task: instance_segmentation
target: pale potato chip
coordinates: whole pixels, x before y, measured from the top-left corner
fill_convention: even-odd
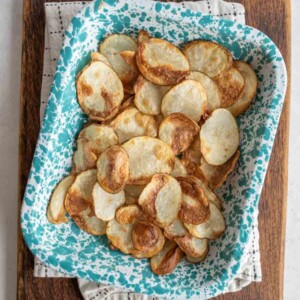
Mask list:
[[[220,91],[221,95],[221,107],[225,108],[231,106],[236,102],[243,91],[245,85],[245,81],[241,73],[235,67],[231,67],[218,75],[214,79]]]
[[[142,212],[138,205],[133,204],[131,205],[123,206],[118,209],[116,213],[116,219],[119,224],[129,224],[133,223],[139,219],[142,215]]]
[[[104,235],[106,231],[106,227],[107,223],[100,220],[95,216],[93,208],[93,202],[92,195],[93,187],[96,182],[96,178],[97,170],[94,169],[83,172],[77,175],[75,180],[69,189],[65,199],[65,207],[68,213],[73,219],[77,226],[83,230],[93,235]]]
[[[204,73],[210,77],[214,77],[230,67],[232,64],[232,57],[230,53],[227,49],[216,43],[209,41],[203,41],[193,41],[186,44],[184,48],[183,52],[189,62],[191,71],[198,71]]]
[[[210,188],[214,190],[222,186],[224,182],[225,182],[227,177],[235,168],[237,164],[240,155],[240,151],[238,149],[233,156],[227,161],[223,164],[218,166],[214,166],[210,165],[203,159],[200,167],[203,172],[208,180]]]
[[[205,89],[207,97],[207,107],[208,113],[210,113],[214,110],[221,107],[222,100],[221,98],[221,94],[217,85],[214,80],[205,74],[200,72],[194,71],[192,71],[186,78],[186,79],[190,79],[198,81],[203,87]]]
[[[239,143],[239,132],[237,124],[235,119],[229,111],[225,109],[216,109],[212,114],[205,122],[201,127],[200,132],[200,136],[201,152],[206,162],[212,165],[221,165],[231,158],[236,151],[238,147]]]
[[[74,166],[77,173],[84,171],[88,169],[95,168],[98,156],[107,148],[118,143],[118,138],[115,132],[111,127],[103,125],[92,123],[85,127],[79,134],[77,142],[77,148],[74,154],[73,159]]]
[[[138,44],[139,44],[150,39],[151,37],[149,33],[148,32],[144,30],[140,30],[138,34],[138,36],[137,41],[138,39]]]
[[[124,95],[122,83],[115,72],[102,61],[93,61],[85,67],[78,77],[76,84],[78,101],[84,112],[89,115],[90,118],[95,120],[102,121],[109,119],[116,114]]]
[[[136,56],[137,64],[143,76],[151,82],[160,85],[173,85],[181,81],[185,76],[189,74],[189,64],[187,60],[179,49],[170,43],[164,40],[156,38],[151,38],[145,40],[138,45],[137,54]]]
[[[164,174],[157,174],[152,177],[151,181],[144,189],[139,198],[138,202],[142,209],[144,213],[154,219],[156,223],[163,227],[168,226],[177,216],[180,207],[181,199],[181,189],[179,183],[172,177],[168,175]]]
[[[135,95],[134,102],[137,108],[143,113],[149,115],[158,116],[161,112],[161,104],[162,100],[165,95],[171,88],[170,86],[162,86],[154,84],[147,80],[143,76],[139,76],[136,81],[134,87]]]
[[[170,146],[174,153],[176,155],[186,150],[190,145],[192,143],[195,136],[198,135],[200,129],[197,123],[192,120],[185,115],[181,113],[172,113],[165,118],[161,124],[159,128],[159,138]]]
[[[200,165],[201,159],[200,142],[200,135],[196,135],[192,143],[189,148],[185,151],[183,153],[183,158],[186,159],[187,159],[197,164],[198,165]]]
[[[105,151],[101,153],[97,161],[97,179],[99,184],[106,192],[111,193],[117,193],[121,191],[124,187],[129,177],[129,159],[126,151],[121,147],[117,145],[113,145],[105,150]]]
[[[182,237],[175,238],[175,242],[179,245],[180,249],[186,254],[190,256],[195,258],[203,256],[207,251],[208,247],[208,243],[207,239],[201,239],[191,236],[193,235],[188,234]]]
[[[48,220],[52,223],[54,224],[67,223],[68,221],[67,217],[66,216],[66,211],[64,205],[65,198],[69,188],[73,183],[75,179],[75,175],[69,175],[61,180],[56,186],[53,191],[50,199],[47,211]]]
[[[93,195],[93,202],[95,213],[95,214],[100,220],[105,221],[109,221],[113,219],[114,219],[115,215],[117,209],[122,206],[125,202],[125,194],[123,190],[117,193],[112,194],[107,192],[97,183],[96,183],[93,188],[92,197]]]
[[[157,255],[153,256],[150,260],[150,265],[153,272],[158,275],[163,275],[167,274],[172,273],[184,255],[180,248],[177,245],[174,241],[170,240],[166,241],[163,248]]]
[[[121,143],[125,142],[130,139],[139,136],[144,136],[157,137],[157,127],[155,119],[151,116],[146,115],[142,113],[135,108],[128,108],[116,117],[110,124],[110,125],[115,131],[118,136],[120,144]]]
[[[110,63],[106,57],[100,53],[98,52],[93,52],[92,51],[91,56],[92,61],[100,61],[106,64],[107,66],[112,67]]]
[[[210,203],[209,205],[210,209],[210,215],[209,219],[205,222],[201,224],[195,225],[184,223],[185,227],[186,227],[192,236],[202,239],[206,238],[207,239],[216,239],[220,237],[225,230],[225,223],[224,218],[221,212],[220,211],[214,204]]]
[[[172,239],[180,237],[182,237],[188,234],[188,232],[186,228],[184,226],[182,222],[179,218],[176,218],[173,222],[168,225],[169,226],[164,227],[164,231],[165,235],[168,239]]]
[[[187,175],[187,171],[186,168],[179,158],[175,157],[175,161],[174,168],[170,175],[174,177],[178,177],[181,176],[183,177]]]
[[[205,260],[208,254],[209,250],[209,246],[208,246],[205,253],[201,256],[199,257],[195,257],[197,258],[187,255],[186,256],[187,261],[188,261],[195,264],[195,263],[199,263]]]
[[[189,176],[187,177],[178,177],[176,178],[180,185],[182,193],[180,209],[178,215],[181,220],[185,223],[194,224],[199,224],[205,222],[209,217],[210,213],[208,200],[204,194],[204,193],[197,183],[194,177]]]
[[[164,97],[162,101],[161,110],[164,117],[177,112],[184,114],[196,122],[200,121],[201,116],[205,114],[207,109],[207,98],[205,90],[201,84],[197,81],[193,80],[185,80],[178,84],[171,89]]]
[[[145,136],[140,137],[136,137],[131,139],[122,145],[129,157],[129,171],[130,175],[127,184],[136,184],[140,185],[148,183],[151,179],[154,174],[161,173],[170,174],[173,170],[175,161],[175,157],[171,148],[165,143],[158,139]]]
[[[241,73],[245,81],[245,86],[243,91],[235,103],[227,108],[234,116],[237,116],[241,114],[247,110],[250,105],[256,94],[257,87],[258,83],[257,77],[254,71],[250,65],[244,62],[240,61],[235,61],[234,63],[234,67]]]
[[[191,175],[199,179],[207,184],[208,184],[208,180],[203,172],[200,167],[200,166],[193,162],[187,159],[183,159],[185,158],[181,159],[181,162],[184,166],[187,172],[187,175]]]

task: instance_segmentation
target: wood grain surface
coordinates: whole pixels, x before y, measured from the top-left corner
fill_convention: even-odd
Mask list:
[[[281,118],[259,206],[260,251],[261,255],[263,281],[259,283],[253,283],[239,292],[216,297],[219,300],[239,299],[246,300],[275,300],[283,298],[283,280],[286,210],[287,182],[287,170],[289,126],[290,92],[288,88]],[[22,72],[20,109],[19,163],[19,211],[21,204],[37,140],[40,125],[39,118],[39,108],[42,76],[44,41],[44,24],[45,18],[43,5],[45,0],[24,0],[23,31]],[[33,257],[24,243],[19,224],[18,241],[18,269],[17,298],[21,300],[71,300],[82,299],[76,279],[33,278]],[[247,24],[257,28],[267,34],[277,45],[284,56],[288,71],[290,77],[290,0],[236,0],[245,6]]]

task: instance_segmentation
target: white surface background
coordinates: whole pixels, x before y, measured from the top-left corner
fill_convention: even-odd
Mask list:
[[[0,254],[0,299],[6,300],[15,299],[16,291],[17,225],[17,196],[18,134],[20,75],[22,36],[22,0],[0,0],[0,128]],[[286,245],[284,299],[289,300],[299,300],[300,264],[299,250],[300,246],[300,112],[300,36],[299,32],[300,24],[300,1],[292,0],[292,91],[289,158],[289,185],[287,215],[287,226]]]

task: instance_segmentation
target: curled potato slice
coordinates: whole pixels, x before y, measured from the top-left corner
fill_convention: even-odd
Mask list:
[[[174,165],[175,157],[170,147],[165,143],[158,139],[144,136],[133,138],[126,142],[122,145],[129,157],[129,171],[130,175],[127,184],[136,184],[140,185],[148,183],[153,175],[159,173],[164,173],[169,174],[173,171]]]
[[[143,113],[149,115],[158,116],[161,112],[161,103],[164,96],[170,89],[170,86],[162,86],[154,84],[147,80],[143,76],[139,76],[134,86],[135,95],[134,102],[137,108]]]
[[[167,241],[166,241],[163,248],[157,255],[153,256],[150,260],[150,265],[153,272],[158,275],[162,275],[172,273],[184,255],[180,248],[177,245],[174,241],[169,240]]]
[[[192,120],[183,114],[181,113],[173,113],[166,117],[162,122],[159,128],[159,138],[163,141],[167,143],[172,149],[175,155],[176,155],[184,151],[189,147],[193,140],[194,136],[198,135],[200,129],[197,123]]]
[[[201,152],[203,156],[207,163],[211,164],[216,166],[224,164],[236,151],[238,147],[239,141],[239,132],[237,124],[235,119],[229,111],[225,109],[216,109],[212,114],[205,122],[202,126],[200,132],[200,136]]]
[[[191,71],[198,71],[204,73],[210,77],[214,77],[221,73],[232,65],[232,57],[230,53],[227,49],[216,43],[209,41],[193,41],[186,44],[184,48],[183,52],[189,62]]]
[[[171,222],[168,226],[164,227],[164,231],[165,235],[168,239],[172,239],[180,237],[182,237],[188,234],[188,232],[184,226],[182,222],[179,218],[177,218]]]
[[[117,210],[116,215],[116,219],[119,224],[129,224],[133,223],[139,219],[142,215],[142,213],[138,205],[132,204],[133,205],[129,205],[121,207]]]
[[[209,219],[205,222],[201,224],[195,225],[184,223],[186,224],[184,224],[192,236],[202,239],[216,239],[220,237],[224,231],[225,229],[225,223],[224,218],[221,212],[220,211],[214,204],[210,203],[209,205],[210,209],[210,215]]]
[[[137,53],[136,58],[139,69],[143,76],[151,82],[160,85],[173,85],[181,81],[189,72],[189,64],[187,60],[179,49],[170,43],[164,40],[156,38],[151,38],[145,40],[138,45]]]
[[[208,113],[210,113],[214,110],[221,107],[222,100],[221,98],[221,94],[217,85],[215,81],[211,78],[203,73],[195,71],[192,71],[186,78],[186,79],[190,79],[198,81],[203,87],[205,89],[207,97],[207,107]]]
[[[93,204],[92,193],[93,187],[96,181],[97,170],[93,169],[82,172],[76,176],[75,180],[69,189],[65,199],[65,207],[70,216],[71,216],[78,227],[87,232],[93,235],[104,235],[106,231],[106,227],[107,223],[100,220],[95,216],[93,208]]]
[[[208,247],[208,243],[207,239],[200,239],[193,236],[189,234],[186,235],[182,237],[175,238],[175,242],[179,245],[180,249],[186,254],[190,256],[195,258],[202,257],[207,251]]]
[[[101,153],[97,161],[97,179],[99,184],[106,192],[111,193],[117,193],[123,189],[129,177],[129,159],[126,151],[121,147],[117,145],[113,145],[105,150],[105,151]]]
[[[196,135],[192,143],[189,147],[188,149],[183,152],[183,158],[186,159],[187,159],[197,164],[198,165],[200,165],[201,159],[200,142],[200,136],[198,135]]]
[[[75,180],[75,176],[73,175],[69,175],[61,180],[56,186],[52,193],[48,207],[47,211],[48,221],[54,224],[66,223],[69,221],[68,220],[66,216],[66,211],[64,205],[65,198],[69,188]]]
[[[76,84],[78,101],[84,112],[89,115],[90,118],[95,120],[102,121],[109,119],[116,114],[124,95],[122,83],[115,72],[102,61],[93,61],[85,67],[78,77]]]
[[[157,137],[157,127],[155,119],[151,116],[146,115],[142,113],[135,108],[128,108],[116,117],[110,124],[110,125],[115,131],[118,136],[120,144],[134,137],[140,136],[144,136]]]
[[[164,174],[157,174],[152,177],[151,181],[144,189],[139,198],[138,202],[142,209],[144,213],[154,219],[156,223],[163,227],[169,225],[177,216],[180,207],[181,199],[181,191],[180,186],[176,180],[172,177],[168,175]]]
[[[177,177],[181,176],[183,177],[187,175],[187,171],[185,166],[179,158],[175,157],[175,161],[174,168],[170,175],[174,177]]]
[[[221,107],[225,108],[231,106],[236,102],[243,91],[245,85],[245,81],[241,73],[242,72],[239,72],[237,68],[233,67],[231,67],[231,68],[221,73],[216,77],[214,79],[220,91],[221,95]]]
[[[164,117],[176,112],[184,114],[196,122],[198,122],[207,109],[207,98],[205,90],[201,84],[197,81],[188,79],[178,84],[168,91],[164,97],[162,101],[161,110]]]
[[[92,61],[100,61],[106,64],[107,66],[111,67],[111,65],[107,58],[105,56],[98,52],[93,52],[92,54],[91,52],[91,57]]]
[[[245,86],[243,91],[240,95],[235,103],[227,108],[234,116],[237,116],[241,114],[247,110],[255,96],[257,88],[258,82],[257,77],[254,71],[250,65],[244,62],[240,61],[236,61],[235,63],[234,61],[234,66],[242,75],[245,81]]]
[[[93,198],[93,202],[95,213],[95,214],[100,220],[105,221],[109,221],[113,219],[114,219],[115,215],[117,209],[123,205],[125,201],[125,195],[123,190],[117,193],[112,194],[107,192],[97,183],[96,183],[93,188],[92,194]]]
[[[210,214],[208,201],[204,194],[202,190],[197,183],[193,176],[189,176],[187,177],[178,177],[176,178],[180,185],[182,193],[180,209],[178,215],[181,220],[185,223],[194,224],[199,224],[204,222],[208,219]]]

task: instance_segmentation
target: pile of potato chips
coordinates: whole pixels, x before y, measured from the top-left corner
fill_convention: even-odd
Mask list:
[[[247,109],[256,93],[257,81],[255,73],[249,65],[241,61],[234,61],[229,51],[216,43],[208,41],[193,41],[185,45],[182,51],[163,39],[151,38],[147,32],[140,31],[137,42],[129,36],[114,34],[107,37],[100,46],[100,53],[92,53],[92,60],[77,77],[77,90],[78,102],[90,120],[79,134],[73,160],[73,171],[57,185],[52,194],[47,213],[50,222],[56,224],[68,222],[67,213],[81,229],[93,235],[107,235],[111,248],[138,258],[149,258],[153,272],[160,275],[171,273],[184,255],[190,263],[197,263],[204,260],[209,250],[208,240],[219,238],[226,228],[222,212],[222,202],[213,191],[224,183],[228,175],[236,166],[239,156],[239,132],[235,118]]]

